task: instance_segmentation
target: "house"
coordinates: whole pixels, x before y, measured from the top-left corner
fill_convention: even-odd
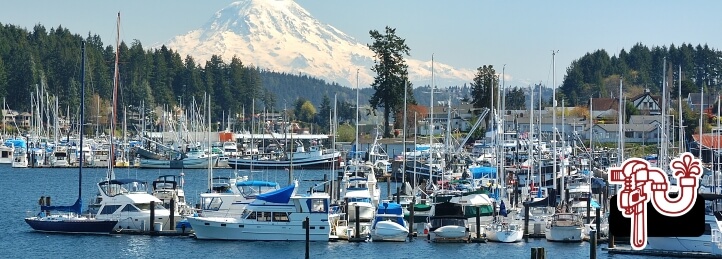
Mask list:
[[[628,124],[639,124],[658,125],[656,126],[661,125],[663,120],[662,119],[661,115],[633,115],[631,116],[630,116]]]
[[[4,109],[2,110],[3,118],[3,124],[12,125],[15,120],[16,116],[20,115],[19,114],[18,112],[13,110],[8,109]]]
[[[650,124],[623,124],[624,139],[625,143],[634,143],[649,144],[658,143],[660,139],[660,129],[658,125]],[[601,143],[618,142],[620,137],[619,132],[619,124],[597,124],[592,127],[591,133],[594,143]]]
[[[422,125],[418,125],[418,134],[425,136],[429,134],[429,127],[428,120],[431,119],[431,113],[433,109],[434,130],[432,132],[436,135],[444,134],[448,124],[453,132],[468,132],[471,128],[472,124],[471,123],[474,118],[478,115],[480,109],[474,108],[472,104],[462,103],[463,104],[449,106],[443,105],[434,106],[432,109],[427,110],[430,112],[424,117],[428,119]]]
[[[700,109],[700,105],[703,104],[705,109],[709,109],[710,107],[716,103],[717,94],[711,93],[705,93],[703,98],[700,93],[689,93],[687,99],[687,103],[688,105],[692,111],[699,111]],[[704,99],[702,104],[700,100]]]
[[[595,123],[616,123],[618,115],[619,109],[619,100],[616,98],[592,98],[590,106],[590,116],[594,119]]]
[[[634,97],[630,100],[633,104],[636,109],[643,115],[657,115],[661,114],[661,96],[651,96],[649,89],[645,89],[644,93],[641,94]]]
[[[21,127],[30,127],[31,125],[32,118],[32,114],[27,112],[23,112],[18,115],[16,115],[15,119],[18,126]]]

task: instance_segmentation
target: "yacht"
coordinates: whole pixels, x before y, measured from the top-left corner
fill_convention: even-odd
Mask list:
[[[722,244],[722,243],[714,243],[714,238],[719,239],[719,242],[722,242],[722,237],[720,234],[722,231],[722,212],[719,211],[712,214],[705,215],[705,231],[701,236],[697,237],[648,237],[648,242],[645,249],[650,249],[666,251],[685,252],[695,252],[714,253],[714,247]],[[718,247],[718,251],[722,248]]]
[[[306,240],[306,231],[309,231],[309,241],[328,241],[331,233],[330,216],[329,212],[330,196],[325,193],[312,193],[308,195],[297,195],[298,181],[291,185],[271,192],[257,195],[256,200],[247,205],[242,215],[235,217],[205,217],[197,216],[186,218],[194,230],[197,239],[235,240],[260,241],[299,241]],[[308,229],[303,227],[308,218]]]
[[[95,216],[95,218],[103,220],[119,220],[113,230],[117,232],[125,231],[138,232],[147,231],[151,229],[151,210],[154,210],[153,227],[154,230],[166,230],[171,229],[170,211],[164,207],[161,200],[147,192],[147,183],[136,179],[114,179],[101,181],[97,185],[98,191],[97,195],[88,206],[88,213]],[[154,207],[150,206],[154,202]]]
[[[0,164],[11,164],[13,160],[13,159],[14,145],[13,147],[11,142],[9,146],[8,143],[3,144],[5,145],[0,145]]]
[[[374,219],[377,204],[379,204],[380,196],[380,191],[377,185],[373,166],[369,163],[358,163],[354,162],[346,166],[344,176],[342,180],[341,194],[342,206],[346,215],[346,219],[341,221],[336,230],[339,238],[346,239],[356,236],[368,236],[370,233],[371,224]],[[359,222],[359,229],[355,229],[356,222]]]
[[[200,193],[200,201],[198,215],[205,217],[239,217],[243,212],[246,206],[256,199],[259,194],[270,192],[279,189],[278,184],[274,182],[255,180],[250,180],[246,177],[228,178],[230,177],[214,177],[212,180],[210,191],[205,193]]]
[[[169,209],[173,209],[173,213],[177,220],[180,220],[180,218],[194,214],[193,208],[186,201],[183,188],[184,182],[184,173],[180,173],[177,180],[175,175],[162,175],[152,182],[152,195],[161,200],[164,207]]]

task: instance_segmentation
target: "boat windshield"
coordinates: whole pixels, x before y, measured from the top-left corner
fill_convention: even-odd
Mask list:
[[[150,204],[151,203],[135,203],[134,205],[139,209],[142,211],[149,211],[151,207]],[[161,210],[166,210],[166,208],[161,205],[163,204],[159,203],[156,203],[155,205],[155,209],[156,211]]]
[[[436,228],[446,226],[465,226],[465,221],[464,219],[452,218],[435,218],[430,221],[432,228]]]
[[[348,202],[362,202],[371,203],[371,199],[366,197],[350,197],[349,199],[348,197]]]

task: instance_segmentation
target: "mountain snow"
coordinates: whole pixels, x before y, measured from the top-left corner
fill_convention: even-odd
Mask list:
[[[198,63],[204,64],[214,54],[219,55],[228,63],[233,56],[238,56],[245,65],[253,65],[264,69],[295,74],[304,74],[351,87],[357,86],[357,69],[360,88],[371,84],[375,75],[370,69],[373,65],[373,53],[366,45],[328,24],[323,23],[314,18],[311,14],[292,0],[243,0],[231,4],[215,13],[202,27],[171,39],[164,45],[179,52],[183,56],[192,55]],[[475,71],[467,69],[456,69],[451,66],[434,62],[434,76],[438,85],[441,80],[445,85],[471,82]],[[410,80],[417,86],[431,84],[431,60],[423,61],[406,57],[409,68]]]

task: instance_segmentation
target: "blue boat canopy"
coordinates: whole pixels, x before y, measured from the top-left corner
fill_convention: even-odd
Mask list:
[[[482,166],[480,167],[472,167],[468,170],[472,173],[472,177],[476,179],[485,178],[496,178],[497,172],[497,168],[493,167]]]
[[[403,211],[401,206],[397,203],[393,203],[385,202],[380,204],[379,203],[377,215],[378,214],[388,214],[403,215]]]
[[[590,204],[590,207],[593,208],[600,208],[600,204],[595,200],[593,198]]]
[[[250,180],[252,181],[247,181],[237,182],[236,185],[238,187],[244,186],[263,187],[274,187],[278,185],[278,184],[274,182],[255,180]]]
[[[7,146],[11,146],[23,148],[26,148],[27,145],[25,140],[21,139],[9,139],[5,141],[5,145]]]
[[[287,203],[290,201],[290,197],[293,195],[296,185],[292,183],[292,185],[287,186],[280,189],[257,195],[257,199],[269,202],[276,203]]]
[[[70,212],[75,213],[79,215],[82,213],[82,201],[79,197],[73,205],[69,206],[41,206],[41,211],[49,211],[66,212]]]

